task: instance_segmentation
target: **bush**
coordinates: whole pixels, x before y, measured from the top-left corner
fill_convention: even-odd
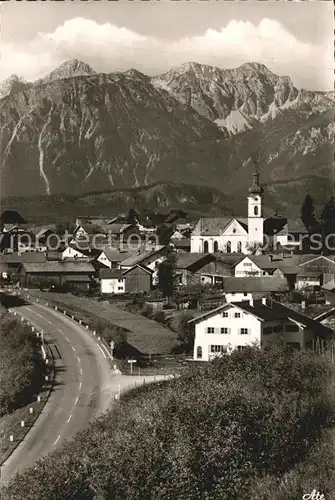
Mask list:
[[[0,417],[28,403],[33,395],[40,390],[44,380],[45,370],[45,364],[42,362],[38,340],[32,334],[28,327],[7,313],[5,309],[1,308],[0,317]]]
[[[158,322],[162,324],[165,324],[166,322],[166,317],[163,311],[162,310],[158,310],[154,312],[152,318],[153,319]]]
[[[142,387],[128,395],[113,413],[109,413],[91,425],[88,430],[76,436],[76,440],[44,459],[33,469],[16,478],[2,494],[2,500],[23,500],[64,498],[141,500],[145,499],[236,500],[251,498],[283,500],[275,493],[275,485],[305,466],[312,480],[315,464],[309,461],[308,454],[334,414],[334,398],[332,390],[332,369],[325,358],[305,352],[291,352],[282,345],[271,344],[263,350],[251,348],[200,366],[190,365],[188,372],[173,380]],[[333,453],[327,462],[322,461],[330,478],[334,473]],[[292,478],[292,489],[299,479]],[[257,486],[259,497],[252,490]],[[288,493],[287,499],[297,499]]]
[[[150,304],[145,304],[141,312],[142,315],[147,318],[151,318],[153,315],[153,306]]]

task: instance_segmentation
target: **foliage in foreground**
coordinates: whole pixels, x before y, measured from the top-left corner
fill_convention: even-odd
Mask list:
[[[259,498],[283,498],[265,495],[273,490],[277,480],[297,471],[333,415],[334,403],[331,388],[332,369],[324,358],[304,352],[291,352],[281,345],[272,345],[263,350],[252,348],[201,366],[196,366],[178,379],[144,387],[128,394],[115,411],[108,413],[70,443],[38,463],[36,467],[17,477],[2,494],[2,500],[73,499],[186,500],[208,499],[215,500],[254,498],[253,491],[258,488]],[[291,494],[290,499],[302,498]],[[326,485],[319,484],[320,491]]]
[[[0,417],[27,403],[35,392],[39,390],[43,382],[44,378],[45,365],[42,363],[37,340],[32,334],[29,328],[13,317],[1,305],[0,312]]]

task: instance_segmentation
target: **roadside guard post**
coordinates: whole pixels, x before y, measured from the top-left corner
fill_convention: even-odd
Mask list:
[[[135,363],[138,361],[136,360],[130,359],[132,360],[128,360],[128,363],[130,363],[130,373],[132,376],[133,370],[133,363]]]

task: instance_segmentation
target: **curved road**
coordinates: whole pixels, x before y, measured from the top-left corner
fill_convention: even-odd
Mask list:
[[[113,398],[111,387],[112,376],[108,358],[106,352],[84,328],[60,313],[37,304],[29,304],[12,309],[25,318],[38,329],[44,331],[45,338],[48,343],[57,345],[60,359],[56,360],[56,372],[54,388],[42,412],[34,425],[25,438],[15,450],[1,468],[1,482],[5,484],[16,473],[31,465],[38,459],[60,446],[66,439],[70,439],[79,431],[86,427],[90,421],[109,408]]]

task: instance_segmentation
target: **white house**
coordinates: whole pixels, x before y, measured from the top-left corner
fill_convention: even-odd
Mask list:
[[[201,218],[196,225],[191,235],[191,252],[202,253],[221,251],[227,253],[249,253],[255,246],[263,244],[264,237],[263,230],[264,220],[262,216],[263,189],[259,184],[259,173],[253,173],[253,182],[248,192],[248,218],[241,217],[207,218]]]
[[[125,277],[122,276],[122,271],[117,269],[100,269],[100,282],[101,292],[105,294],[121,294],[125,293]]]
[[[309,348],[313,339],[318,337],[329,338],[333,332],[318,322],[271,299],[262,298],[261,300],[250,300],[237,303],[233,302],[222,305],[211,311],[206,312],[189,321],[195,325],[194,360],[200,360],[207,361],[218,355],[229,354],[234,350],[243,350],[244,346],[257,345],[261,346],[276,338],[283,337],[287,343],[296,348]]]
[[[61,259],[63,260],[70,259],[74,259],[81,258],[79,259],[87,258],[87,256],[79,250],[69,245],[61,252]]]

